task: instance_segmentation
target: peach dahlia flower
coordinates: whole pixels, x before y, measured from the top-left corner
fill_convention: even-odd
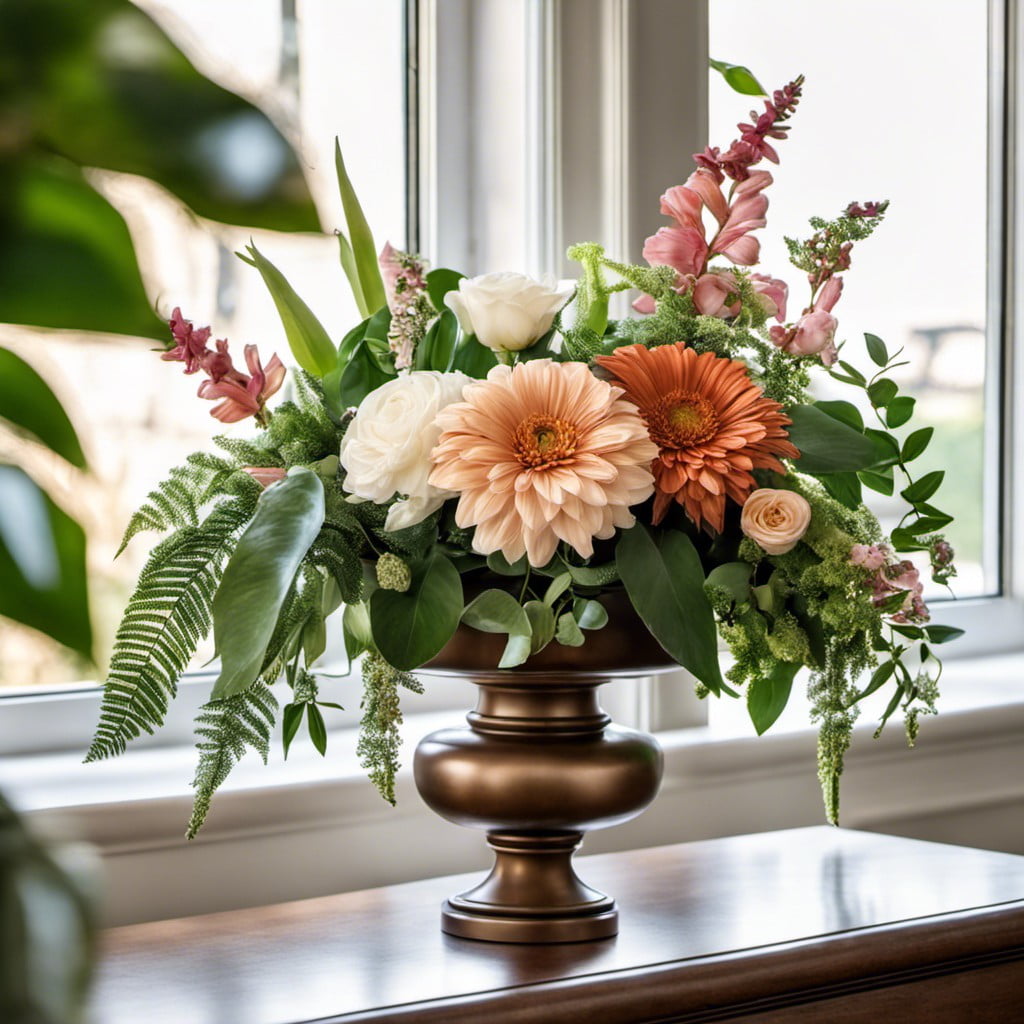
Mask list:
[[[761,468],[786,472],[778,457],[799,457],[799,450],[788,441],[785,426],[791,422],[776,401],[766,399],[741,362],[707,352],[700,355],[680,342],[648,349],[641,344],[618,348],[611,355],[598,357],[597,362],[616,377],[638,408],[660,453],[653,463],[656,491],[652,522],[659,523],[675,500],[699,527],[703,522],[721,533],[724,523],[726,496],[741,505],[757,484],[750,470]]]
[[[485,555],[499,550],[510,563],[526,555],[531,565],[541,567],[552,559],[559,541],[565,541],[585,558],[593,555],[593,538],[612,538],[616,528],[629,528],[636,520],[628,508],[648,498],[654,489],[650,465],[657,452],[634,405],[626,400],[621,389],[595,378],[585,364],[544,359],[491,369],[486,380],[467,385],[461,402],[446,407],[436,419],[443,432],[431,456],[435,467],[429,479],[431,485],[460,493],[455,522],[462,528],[476,526],[474,548]]]

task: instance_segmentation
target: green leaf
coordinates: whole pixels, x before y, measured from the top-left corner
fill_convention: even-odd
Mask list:
[[[323,485],[315,473],[296,466],[284,480],[262,493],[252,521],[240,539],[225,569],[213,603],[214,636],[222,670],[211,693],[214,700],[232,696],[247,689],[257,678],[281,608],[301,562],[320,531],[324,519],[325,505]]]
[[[928,637],[929,641],[935,644],[941,644],[953,641],[964,635],[964,630],[959,628],[941,625],[925,625],[924,630]]]
[[[335,162],[338,181],[356,271],[367,312],[376,311],[387,303],[375,244],[367,221],[346,170],[339,141],[335,139]]]
[[[531,653],[535,654],[540,652],[554,637],[556,625],[553,611],[547,603],[535,600],[530,600],[523,606],[529,620],[531,628]]]
[[[3,268],[3,286],[0,290],[0,322],[36,325],[50,328],[101,331],[163,340],[169,337],[167,326],[154,312],[144,288],[131,237],[123,218],[86,180],[80,167],[51,155],[28,153],[12,160],[5,151],[3,188],[0,197],[0,264]],[[60,301],[55,301],[55,282],[59,282]],[[6,40],[0,28],[0,53]],[[13,100],[8,89],[4,99],[9,105]]]
[[[282,736],[284,757],[286,760],[291,745],[302,722],[305,707],[305,703],[289,703],[282,710]]]
[[[863,485],[879,493],[890,496],[894,493],[894,480],[890,469],[889,475],[870,471],[862,471],[857,474]]]
[[[464,335],[462,340],[456,351],[451,369],[460,371],[476,379],[484,379],[492,368],[499,364],[494,352],[477,341],[474,335]]]
[[[0,581],[0,615],[37,629],[92,661],[92,630],[90,621],[86,569],[86,541],[82,528],[47,496],[21,468],[0,464]]]
[[[903,553],[928,550],[929,545],[919,542],[916,538],[916,533],[905,527],[900,527],[893,530],[891,534],[891,541],[894,548],[898,553]]]
[[[478,596],[466,607],[462,614],[461,620],[464,624],[484,632],[529,635],[531,630],[530,623],[526,612],[512,594],[498,589],[488,589]]]
[[[897,709],[905,693],[904,684],[898,684],[894,693],[882,716],[874,734],[875,738],[881,735],[885,725],[890,717]]]
[[[454,357],[459,328],[457,318],[450,310],[445,309],[430,328],[417,346],[414,357],[413,370],[434,370],[444,372],[450,369]]]
[[[889,659],[878,666],[872,675],[867,686],[850,701],[849,708],[879,689],[894,675],[896,667],[895,663]]]
[[[573,578],[570,572],[565,572],[555,577],[548,587],[544,595],[543,602],[550,607],[566,590],[570,588],[573,582]]]
[[[728,85],[735,91],[744,95],[761,96],[766,95],[765,91],[752,73],[746,67],[709,59],[709,66],[721,74]]]
[[[676,530],[661,530],[657,539],[642,523],[622,532],[616,551],[616,563],[631,603],[660,645],[681,665],[689,670],[712,692],[719,693],[723,687],[717,652],[717,634],[711,606],[704,592],[705,579],[698,554],[689,538]]]
[[[443,299],[448,292],[458,288],[459,281],[463,279],[465,275],[452,269],[442,268],[436,268],[426,274],[427,291],[431,303],[438,312],[442,312],[447,309]]]
[[[532,651],[532,635],[510,634],[504,650],[498,665],[499,669],[511,669],[523,664],[529,658]]]
[[[901,492],[901,496],[908,502],[915,505],[928,500],[940,487],[945,475],[944,471],[938,470],[927,473]]]
[[[343,636],[348,657],[350,662],[366,651],[373,649],[373,641],[369,611],[365,602],[347,605],[343,613]]]
[[[573,581],[581,586],[592,587],[606,586],[619,580],[618,566],[613,562],[595,566],[569,566],[568,569]]]
[[[558,642],[564,646],[576,647],[584,645],[585,639],[575,618],[571,612],[565,612],[558,617],[555,637]]]
[[[910,462],[920,456],[927,448],[934,433],[934,427],[924,427],[913,432],[909,435],[903,445],[901,456],[903,462]]]
[[[715,567],[708,575],[705,582],[705,591],[721,590],[729,594],[733,601],[737,604],[747,603],[751,598],[751,577],[753,568],[748,562],[736,561],[721,564]]]
[[[528,569],[528,563],[525,555],[514,563],[509,563],[502,553],[498,551],[487,556],[486,561],[488,568],[493,572],[499,575],[513,577],[521,577],[525,575]]]
[[[886,346],[882,340],[875,335],[866,332],[864,336],[869,356],[875,364],[881,367],[885,367],[889,361],[889,357]]]
[[[326,753],[327,743],[327,734],[325,722],[322,713],[314,703],[307,703],[306,708],[309,733],[314,746],[323,757]]]
[[[335,348],[326,330],[276,266],[260,253],[253,243],[246,247],[248,256],[238,253],[239,257],[259,271],[278,311],[292,353],[298,365],[314,377],[322,378],[335,367],[337,358]]]
[[[359,277],[351,244],[345,234],[337,229],[336,234],[339,244],[339,257],[341,265],[349,284],[360,315],[365,318],[374,311],[368,308]]]
[[[886,423],[891,428],[896,428],[911,420],[916,402],[914,398],[903,396],[894,399],[889,403],[886,412]]]
[[[872,443],[875,450],[875,460],[871,468],[876,471],[887,466],[895,465],[900,459],[900,445],[896,438],[886,431],[874,428],[866,428],[864,434]]]
[[[887,378],[881,378],[870,385],[867,390],[868,395],[873,405],[877,408],[887,406],[895,398],[898,393],[898,387],[895,382]]]
[[[953,517],[945,514],[937,515],[924,516],[909,525],[904,527],[912,536],[919,536],[941,530],[953,522]]]
[[[460,574],[446,557],[433,550],[426,558],[410,562],[412,581],[409,591],[403,593],[379,589],[370,596],[370,614],[373,639],[376,647],[389,664],[402,671],[410,671],[422,665],[438,654],[456,630],[463,610],[463,595]]]
[[[758,735],[762,735],[774,724],[785,708],[789,698],[795,676],[801,666],[795,663],[777,662],[769,675],[757,678],[751,682],[747,692],[747,704],[749,713]]]
[[[860,371],[850,364],[840,359],[837,364],[842,367],[851,378],[862,386],[866,385],[867,379]]]
[[[861,482],[857,473],[850,472],[823,475],[820,481],[830,495],[845,506],[851,509],[857,509],[861,505],[862,499]]]
[[[837,400],[833,401],[815,401],[813,407],[846,424],[859,432],[863,431],[864,425],[862,416],[859,409],[850,402]]]
[[[368,339],[364,339],[356,349],[340,377],[338,384],[338,401],[343,408],[357,407],[373,391],[396,377],[393,368],[390,373],[382,369],[369,346]]]
[[[0,417],[15,427],[32,435],[65,460],[80,468],[86,468],[86,461],[75,431],[60,402],[40,375],[27,363],[11,351],[0,347]]]
[[[870,467],[876,460],[875,446],[865,435],[813,406],[801,405],[785,410],[793,422],[787,429],[790,441],[800,450],[801,456],[796,462],[797,471],[816,474],[856,471]]]
[[[609,618],[606,608],[597,600],[582,598],[576,598],[573,603],[573,615],[581,630],[598,630],[607,625]]]

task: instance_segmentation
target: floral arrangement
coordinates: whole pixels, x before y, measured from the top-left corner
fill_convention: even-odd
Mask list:
[[[317,749],[326,750],[325,707],[315,666],[325,649],[330,615],[339,611],[347,655],[360,659],[364,684],[359,755],[382,795],[393,803],[401,688],[420,691],[413,672],[439,654],[459,625],[508,636],[499,668],[515,669],[549,644],[578,646],[609,621],[602,595],[624,590],[639,618],[672,658],[694,675],[701,695],[744,697],[759,734],[784,711],[797,672],[809,668],[812,715],[820,729],[818,768],[829,821],[838,817],[838,783],[860,700],[885,687],[892,693],[880,726],[902,707],[911,744],[921,715],[934,712],[940,663],[933,649],[960,632],[931,622],[919,574],[925,562],[941,584],[955,575],[952,550],[940,531],[952,520],[931,502],[944,474],[913,475],[912,465],[931,440],[932,427],[907,430],[915,404],[887,374],[900,360],[878,337],[866,335],[870,374],[842,359],[835,314],[855,245],[870,236],[886,214],[886,202],[852,203],[834,220],[813,218],[810,238],[787,241],[792,262],[810,288],[798,314],[785,281],[755,271],[773,176],[759,164],[774,162],[802,93],[800,77],[767,100],[728,149],[706,148],[689,178],[661,196],[661,213],[670,220],[645,242],[645,266],[615,262],[593,242],[569,249],[583,271],[574,286],[560,288],[509,272],[468,278],[387,246],[378,254],[338,151],[338,173],[349,233],[339,233],[341,259],[364,319],[336,344],[275,266],[252,245],[242,257],[261,273],[277,305],[295,361],[289,400],[269,407],[287,372],[276,354],[264,365],[254,345],[245,346],[245,372],[235,366],[228,344],[173,312],[165,358],[204,378],[198,392],[222,423],[254,419],[257,436],[215,438],[223,454],[196,453],[153,492],[128,525],[125,544],[140,530],[170,531],[151,553],[118,633],[91,760],[122,751],[129,739],[160,726],[182,670],[212,628],[221,671],[198,721],[199,764],[189,837],[201,826],[214,791],[249,747],[266,756],[279,705],[270,687],[283,678],[288,699],[281,711],[284,753],[304,723]],[[862,500],[863,488],[903,498],[907,512],[888,537]],[[813,399],[814,373],[849,385],[861,402]],[[610,295],[637,290],[636,317],[609,318]],[[719,637],[732,653],[731,667],[719,669]]]

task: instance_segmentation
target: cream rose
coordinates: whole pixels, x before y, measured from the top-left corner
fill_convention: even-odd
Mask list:
[[[563,307],[572,289],[558,290],[548,281],[542,283],[518,273],[500,272],[460,280],[458,291],[449,291],[444,298],[445,303],[456,315],[464,331],[474,334],[481,343],[495,351],[520,351],[532,345],[550,330],[556,313]]]
[[[421,371],[402,375],[371,392],[361,403],[341,445],[340,460],[346,471],[344,487],[353,495],[382,505],[398,493],[402,498],[389,509],[385,529],[395,531],[419,523],[457,493],[428,484],[427,479],[432,467],[430,454],[441,433],[436,421],[437,414],[447,406],[461,399],[463,389],[472,379],[459,372]]]
[[[744,534],[753,540],[768,554],[777,555],[789,552],[805,534],[811,521],[811,508],[806,499],[793,491],[767,488],[761,488],[752,492],[744,504],[741,517],[741,528]]]

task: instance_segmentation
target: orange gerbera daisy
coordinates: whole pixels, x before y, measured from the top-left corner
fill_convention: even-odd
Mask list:
[[[636,520],[629,508],[650,496],[654,486],[650,465],[658,453],[635,406],[624,398],[622,390],[594,377],[585,364],[542,359],[492,369],[485,380],[466,385],[462,402],[447,406],[436,418],[443,431],[431,456],[435,466],[428,480],[434,486],[460,493],[455,520],[461,528],[475,527],[474,548],[485,555],[499,550],[510,563],[526,555],[532,566],[541,567],[552,559],[559,541],[565,541],[584,557],[593,555],[593,538],[611,538],[617,528],[629,528]]]
[[[726,496],[742,505],[756,484],[750,470],[761,468],[785,472],[778,456],[799,457],[799,451],[788,441],[785,427],[792,421],[780,411],[782,405],[765,397],[742,363],[707,352],[699,355],[680,342],[648,349],[641,344],[618,348],[611,355],[598,357],[597,362],[614,375],[637,406],[660,453],[652,465],[656,490],[652,522],[659,523],[675,499],[699,527],[703,522],[721,533],[723,528]]]

